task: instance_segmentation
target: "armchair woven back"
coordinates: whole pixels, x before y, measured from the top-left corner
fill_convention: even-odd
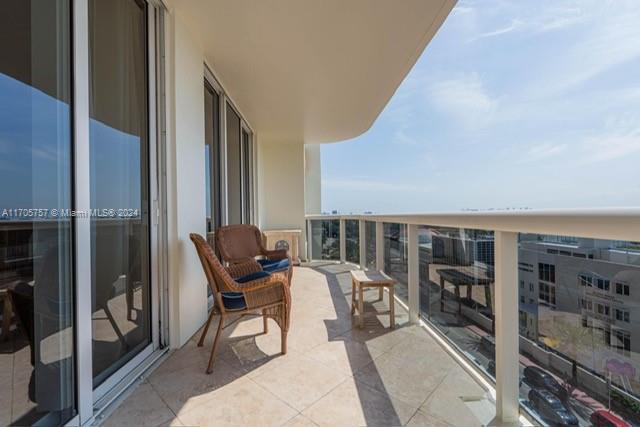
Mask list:
[[[240,262],[264,254],[264,249],[262,241],[262,233],[256,226],[247,224],[238,224],[236,225],[230,225],[221,227],[216,230],[215,235],[216,246],[224,261],[231,263]]]
[[[216,295],[220,292],[224,292],[231,291],[236,292],[240,291],[235,281],[226,270],[215,255],[212,248],[202,236],[196,233],[191,233],[190,238],[194,244],[212,292]]]

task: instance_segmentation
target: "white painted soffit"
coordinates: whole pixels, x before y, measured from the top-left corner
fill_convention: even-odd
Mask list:
[[[454,6],[456,0],[172,0],[170,6],[203,48],[206,60],[212,66],[217,77],[261,138],[293,142],[316,143],[333,142],[354,137],[366,131],[371,126]]]

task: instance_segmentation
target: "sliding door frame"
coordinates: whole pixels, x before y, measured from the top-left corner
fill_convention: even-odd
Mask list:
[[[220,174],[221,198],[220,203],[221,211],[221,225],[229,225],[229,200],[228,163],[227,124],[227,105],[231,107],[240,119],[240,147],[241,159],[240,163],[241,173],[241,215],[244,223],[255,223],[257,200],[255,193],[255,178],[256,174],[255,161],[255,133],[240,110],[219,82],[211,68],[205,60],[204,65],[204,78],[219,96],[219,118],[220,124],[219,128],[220,154]],[[242,141],[242,134],[243,130],[249,134],[249,148],[248,153],[244,153],[244,145]],[[244,207],[249,201],[250,209],[249,218],[246,217]],[[244,155],[248,156],[247,161],[250,171],[245,171]],[[246,194],[244,184],[247,179],[249,180],[248,186],[250,194]]]
[[[166,266],[167,254],[166,231],[166,195],[161,192],[166,191],[164,142],[166,136],[164,103],[165,99],[164,74],[164,7],[160,1],[147,0],[147,47],[148,83],[149,169],[149,197],[150,289],[151,330],[150,343],[129,361],[98,386],[93,386],[92,301],[91,219],[88,215],[76,216],[73,222],[75,303],[75,339],[77,415],[67,425],[84,425],[92,422],[95,415],[116,398],[119,393],[137,379],[140,371],[145,369],[162,354],[167,339],[168,323]],[[73,0],[72,14],[73,88],[73,160],[74,177],[73,210],[89,212],[91,207],[90,160],[90,147],[89,48],[89,0]]]
[[[92,336],[91,238],[90,218],[76,216],[74,220],[74,261],[76,297],[75,302],[75,332],[77,405],[78,417],[72,420],[72,424],[85,424],[93,419],[93,381]],[[90,208],[90,156],[89,133],[89,22],[88,0],[73,0],[73,35],[73,104],[74,154],[74,209],[88,212]]]

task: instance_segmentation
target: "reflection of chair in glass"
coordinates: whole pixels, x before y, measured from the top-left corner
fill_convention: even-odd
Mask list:
[[[253,260],[231,266],[231,270],[241,271],[246,275],[234,280],[230,274],[222,265],[215,255],[212,248],[199,234],[191,233],[190,237],[195,246],[210,287],[220,311],[220,319],[211,352],[206,372],[211,374],[215,353],[221,332],[225,327],[225,317],[238,314],[242,316],[252,314],[256,311],[261,311],[264,318],[265,333],[267,332],[266,323],[267,318],[273,318],[281,329],[281,352],[285,355],[287,346],[287,334],[289,326],[290,293],[289,288],[279,276],[273,276],[261,270],[259,265]],[[202,346],[215,312],[212,309],[197,346]]]
[[[231,265],[237,263],[241,263],[258,258],[257,262],[262,266],[263,270],[271,274],[278,273],[284,276],[286,285],[291,284],[292,268],[292,262],[286,250],[269,250],[264,246],[262,233],[256,226],[245,224],[238,224],[225,226],[218,228],[215,233],[216,246],[223,260]]]
[[[2,305],[2,324],[1,326],[2,330],[0,334],[0,342],[10,340],[10,332],[12,321],[13,316],[13,312],[10,298],[9,294],[8,289],[0,289],[0,301]]]
[[[60,282],[65,281],[66,269],[62,267],[57,245],[47,250],[34,277],[33,284],[22,282],[18,283],[8,290],[13,310],[16,316],[18,326],[26,337],[30,348],[31,364],[34,368],[29,383],[29,399],[37,404],[37,411],[41,412],[67,409],[71,406],[74,395],[63,393],[67,379],[66,375],[72,368],[72,355],[73,347],[70,337],[72,337],[71,304],[70,296],[61,291]],[[28,422],[24,418],[22,422]]]
[[[123,255],[121,248],[121,234],[115,230],[110,225],[106,224],[96,224],[96,230],[95,259],[99,260],[94,266],[93,310],[94,316],[97,311],[103,310],[118,340],[125,349],[129,348],[121,327],[118,324],[109,303],[115,300],[117,296],[122,294],[122,291],[117,288],[122,285]],[[128,280],[125,276],[124,290],[127,294]],[[94,329],[94,340],[102,338]],[[129,308],[127,295],[125,295],[125,309]]]
[[[134,294],[136,290],[142,288],[142,265],[140,246],[140,238],[135,235],[129,235],[129,266],[128,273],[126,277],[126,298],[127,320],[132,321],[132,311],[135,311],[134,302]],[[136,320],[140,319],[137,316]]]

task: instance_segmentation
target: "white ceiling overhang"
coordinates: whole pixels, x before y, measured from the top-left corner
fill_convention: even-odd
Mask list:
[[[169,5],[184,22],[203,48],[207,63],[212,66],[217,77],[261,138],[291,142],[320,143],[339,141],[360,135],[370,127],[442,24],[454,5],[454,0],[175,0]]]

